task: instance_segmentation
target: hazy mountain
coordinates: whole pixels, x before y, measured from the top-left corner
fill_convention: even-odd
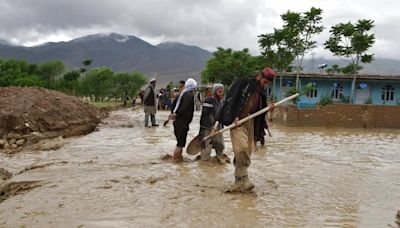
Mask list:
[[[171,81],[176,82],[180,80],[192,77],[198,80],[200,76],[200,72],[204,69],[206,62],[213,54],[208,51],[197,47],[174,42],[166,42],[154,46],[134,36],[113,33],[109,34],[98,34],[86,36],[66,42],[46,43],[42,45],[31,47],[16,46],[4,40],[0,40],[0,57],[5,58],[21,58],[33,63],[37,63],[50,60],[58,59],[63,61],[67,67],[79,67],[84,59],[88,58],[93,59],[93,65],[90,67],[105,66],[109,66],[115,71],[121,71],[130,72],[135,70],[144,73],[150,77],[158,77],[159,81],[165,83]],[[365,65],[361,73],[380,74],[384,75],[389,74],[400,75],[400,60],[386,59],[377,59],[371,64]],[[336,59],[328,59],[316,58],[314,59],[305,59],[303,66],[304,72],[319,72],[318,65],[324,63],[328,63],[328,68],[337,63],[341,68],[347,64]]]
[[[20,58],[28,60],[29,62],[36,63],[56,59],[62,60],[69,67],[79,67],[84,59],[88,58],[93,59],[93,65],[90,67],[105,66],[109,66],[115,71],[124,71],[129,72],[137,70],[144,73],[151,77],[155,76],[163,82],[176,81],[184,79],[190,76],[199,79],[199,74],[204,67],[207,60],[212,54],[205,50],[198,47],[169,42],[154,46],[134,36],[129,36],[112,33],[110,34],[96,34],[83,37],[66,42],[48,43],[39,46],[29,47],[13,46],[0,42],[0,57],[5,58]]]

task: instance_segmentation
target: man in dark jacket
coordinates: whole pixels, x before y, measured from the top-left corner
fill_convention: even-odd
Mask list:
[[[203,138],[211,134],[215,125],[218,120],[218,124],[219,123],[215,130],[219,130],[222,129],[222,123],[219,122],[220,121],[223,103],[224,93],[224,86],[221,84],[215,84],[212,89],[212,96],[206,98],[201,106],[203,106],[200,121],[200,130],[199,134]],[[224,146],[223,134],[218,134],[205,142],[205,148],[201,152],[200,159],[206,161],[210,159],[210,157],[212,148],[214,148],[216,152],[216,158],[219,163],[223,164],[230,163],[229,157],[223,154]]]
[[[174,162],[178,162],[183,161],[182,151],[186,144],[187,133],[189,129],[189,125],[193,119],[194,107],[194,90],[197,86],[196,80],[190,78],[185,82],[185,86],[183,90],[180,94],[177,100],[176,104],[173,105],[172,112],[172,119],[174,119],[173,125],[174,127],[174,132],[177,142],[173,157]]]
[[[232,85],[228,92],[222,112],[222,120],[225,126],[234,123],[238,126],[230,130],[230,134],[232,143],[233,150],[235,155],[234,159],[235,173],[235,182],[230,191],[233,192],[244,192],[249,191],[254,188],[248,177],[248,172],[247,170],[251,162],[250,157],[252,152],[255,147],[255,127],[260,128],[265,126],[254,125],[254,119],[247,121],[241,125],[237,125],[237,122],[241,119],[266,107],[267,105],[265,95],[263,91],[266,86],[272,82],[276,74],[271,68],[266,68],[254,77],[241,77]],[[271,111],[274,107],[273,104],[270,105]]]

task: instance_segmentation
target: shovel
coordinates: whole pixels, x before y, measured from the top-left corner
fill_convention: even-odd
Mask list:
[[[263,113],[267,112],[270,108],[271,107],[267,107],[265,108],[260,110],[238,121],[237,124],[233,123],[225,128],[210,134],[202,139],[200,135],[196,136],[189,144],[186,150],[187,154],[191,155],[195,155],[199,153],[204,147],[205,149],[205,144],[204,142],[208,139],[218,134],[220,134],[237,126]],[[281,100],[281,101],[275,103],[274,105],[277,106],[282,104],[299,96],[299,93],[297,93],[293,95]]]
[[[203,137],[199,134],[190,142],[186,150],[186,152],[190,155],[195,155],[202,151],[201,150],[205,148],[205,143],[204,143],[207,137],[205,138],[201,138]],[[210,135],[217,131],[216,130],[218,126],[219,122],[217,120],[214,126],[212,132]]]

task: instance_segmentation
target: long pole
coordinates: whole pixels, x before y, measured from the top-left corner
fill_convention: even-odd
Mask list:
[[[237,122],[237,125],[234,123],[230,125],[225,128],[211,134],[204,138],[203,140],[206,140],[218,134],[220,134],[237,126],[263,113],[267,112],[270,108],[269,106],[256,112],[242,119]],[[294,99],[299,96],[299,93],[297,93],[293,95],[286,98],[275,103],[273,104],[276,106],[280,105],[290,100]]]

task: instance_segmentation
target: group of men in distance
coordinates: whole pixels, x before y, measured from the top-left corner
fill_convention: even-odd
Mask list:
[[[233,163],[235,168],[235,182],[228,191],[233,192],[247,192],[252,190],[254,186],[250,181],[248,175],[248,168],[251,162],[250,156],[255,149],[255,144],[257,140],[263,142],[265,133],[264,129],[268,127],[265,117],[266,113],[262,114],[239,125],[238,121],[249,115],[267,107],[267,98],[264,92],[265,87],[272,82],[277,74],[270,68],[266,68],[258,72],[256,76],[246,77],[242,77],[235,81],[230,87],[225,98],[224,85],[220,84],[213,85],[212,90],[212,96],[207,97],[202,104],[202,109],[199,134],[202,138],[207,136],[216,130],[222,129],[223,125],[227,126],[235,123],[235,127],[230,130],[230,134],[234,155]],[[189,126],[193,118],[195,103],[194,98],[197,85],[195,79],[189,78],[182,87],[180,93],[173,102],[169,119],[173,120],[174,133],[177,141],[173,156],[173,161],[178,162],[183,161],[182,153],[186,143]],[[205,147],[197,158],[205,161],[213,159],[221,163],[230,163],[230,158],[223,153],[224,147],[224,142],[222,134],[217,134],[205,142]],[[144,98],[145,126],[150,127],[148,121],[150,116],[152,126],[158,126],[155,120],[157,94],[155,89],[156,79],[151,79],[148,86],[145,91]],[[211,159],[211,152],[214,147],[217,155]],[[274,110],[274,103],[270,105],[270,110]]]

